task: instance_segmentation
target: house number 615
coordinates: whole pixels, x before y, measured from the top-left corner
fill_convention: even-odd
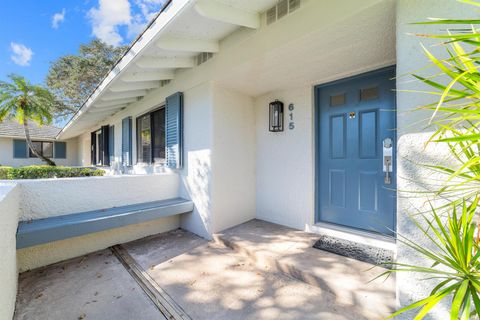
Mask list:
[[[289,130],[293,130],[295,127],[293,112],[294,108],[295,110],[294,104],[290,103],[292,104],[289,104],[288,108],[290,112],[289,113]]]

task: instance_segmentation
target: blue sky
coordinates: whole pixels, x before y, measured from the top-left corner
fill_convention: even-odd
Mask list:
[[[128,44],[132,41],[161,7],[166,0],[31,0],[4,0],[2,4],[2,9],[0,16],[0,80],[6,80],[6,76],[10,73],[16,73],[24,76],[34,83],[43,83],[49,67],[49,63],[66,54],[74,54],[81,43],[86,43],[96,37],[112,45]]]

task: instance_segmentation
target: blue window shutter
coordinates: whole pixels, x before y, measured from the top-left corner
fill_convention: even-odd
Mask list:
[[[13,148],[14,158],[26,158],[28,157],[27,150],[27,144],[25,140],[13,140]]]
[[[109,150],[110,152],[109,143],[110,142],[109,135],[109,126],[107,125],[101,127],[101,139],[102,139],[101,143],[101,147],[102,147],[100,151],[101,153],[101,159],[102,165],[107,166],[111,165],[110,164],[110,157]]]
[[[60,142],[56,141],[55,143],[54,141],[54,158],[59,159],[66,159],[67,147],[67,146],[66,142]]]
[[[92,166],[97,164],[96,150],[97,146],[96,142],[97,138],[96,139],[96,134],[95,132],[91,132],[91,164]]]
[[[166,146],[166,166],[170,168],[174,168],[178,169],[182,167],[183,163],[183,93],[178,92],[166,98],[165,126]]]
[[[108,136],[109,138],[109,142],[108,147],[109,145],[109,151],[110,163],[111,165],[114,161],[115,157],[114,139],[114,127],[113,125],[109,127],[109,132]]]
[[[131,117],[127,117],[122,120],[122,164],[126,166],[131,166],[132,164],[132,119]]]

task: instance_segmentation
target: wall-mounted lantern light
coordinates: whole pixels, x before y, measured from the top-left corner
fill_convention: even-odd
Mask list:
[[[284,120],[284,105],[281,101],[277,100],[274,101],[269,104],[269,131],[272,132],[280,132],[284,130],[283,126]]]

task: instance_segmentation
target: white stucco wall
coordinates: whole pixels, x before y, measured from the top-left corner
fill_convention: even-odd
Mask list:
[[[243,94],[215,85],[213,89],[213,141],[212,180],[213,192],[212,196],[214,221],[213,232],[217,232],[255,218],[255,122],[253,103],[253,99]]]
[[[91,166],[90,139],[90,132],[85,132],[85,133],[77,137],[77,150],[78,148],[77,159],[78,163],[82,166]]]
[[[23,196],[27,201],[21,205],[21,211],[20,220],[23,221],[86,211],[95,210],[117,206],[174,198],[178,196],[179,182],[178,175],[173,173],[164,173],[166,174],[146,175],[139,176],[132,175],[97,177],[50,179],[26,180],[17,180],[21,187]]]
[[[22,199],[19,219],[22,221],[113,207],[118,206],[166,199],[178,197],[179,187],[179,178],[177,174],[171,173],[153,175],[96,177],[65,179],[29,180],[18,181]],[[180,216],[171,216],[151,221],[59,241],[18,250],[17,254],[19,271],[23,271],[46,265],[105,248],[115,244],[127,242],[140,238],[174,229],[180,227]]]
[[[213,110],[212,103],[212,83],[206,83],[184,92],[184,153],[183,158],[184,162],[182,170],[180,172],[182,181],[180,190],[180,194],[184,197],[191,199],[195,204],[195,208],[194,213],[183,215],[181,223],[182,227],[195,233],[205,238],[209,238],[213,229],[212,225],[213,221],[211,214],[212,210],[212,202],[211,198],[212,188],[212,142],[213,138],[212,121],[212,114]]]
[[[17,289],[18,276],[16,254],[16,232],[18,223],[19,207],[19,188],[14,184],[0,183],[0,251],[1,255],[0,264],[0,319],[4,320],[8,320],[12,318],[14,311]]]
[[[398,131],[398,190],[419,191],[433,190],[431,184],[435,179],[444,180],[443,176],[436,175],[419,164],[423,163],[436,164],[443,164],[450,162],[446,148],[439,145],[430,145],[425,149],[425,143],[430,136],[428,132],[423,132],[426,123],[418,120],[427,119],[430,113],[408,112],[416,107],[433,102],[431,96],[405,92],[401,90],[415,89],[414,90],[430,89],[408,77],[397,78],[397,103],[398,113],[397,117]],[[426,45],[429,50],[440,57],[446,57],[445,52],[435,40],[420,39],[410,34],[440,33],[444,31],[443,26],[422,26],[408,24],[412,22],[423,21],[428,17],[441,18],[472,18],[478,16],[473,7],[450,0],[397,0],[397,75],[416,73],[426,76],[438,72],[434,69],[421,70],[430,63],[423,53],[420,44]],[[426,247],[429,245],[425,237],[418,233],[408,215],[426,209],[426,198],[400,192],[397,207],[397,232]],[[399,306],[404,306],[427,296],[437,281],[420,281],[425,275],[401,273],[397,275],[397,295]],[[400,243],[397,243],[397,258],[400,263],[422,264],[430,266],[431,262],[423,260],[416,254]],[[431,319],[447,319],[448,304],[443,304],[432,312]],[[413,315],[407,314],[398,319],[411,319]]]
[[[13,157],[13,142],[14,138],[0,137],[0,165],[18,167],[18,166],[37,165],[46,164],[37,158],[29,158],[19,159]],[[53,158],[53,159],[57,165],[68,166],[77,166],[81,164],[78,161],[78,155],[79,149],[77,143],[77,137],[72,139],[64,140],[67,144],[67,155],[66,159],[59,159]]]
[[[81,236],[17,250],[18,271],[22,272],[83,255],[89,253],[104,249],[114,245],[124,243],[152,235],[172,230],[179,228],[179,216],[171,216],[152,221],[104,231]]]
[[[256,149],[256,208],[257,218],[303,230],[307,224],[313,223],[314,201],[314,165],[313,99],[313,90],[310,86],[273,92],[255,99],[256,131],[257,140]],[[283,101],[285,110],[285,131],[277,133],[268,132],[269,103],[276,99]],[[294,129],[290,130],[288,126],[290,113],[293,114]],[[293,112],[288,111],[288,106],[292,102],[295,108]]]
[[[248,96],[221,87],[216,84],[209,82],[184,92],[184,167],[181,171],[182,182],[181,193],[184,197],[191,198],[195,204],[195,209],[193,213],[182,216],[182,227],[206,238],[210,239],[213,233],[217,232],[254,218],[255,214],[255,165],[254,161],[255,153],[255,144],[253,106],[253,100]]]

